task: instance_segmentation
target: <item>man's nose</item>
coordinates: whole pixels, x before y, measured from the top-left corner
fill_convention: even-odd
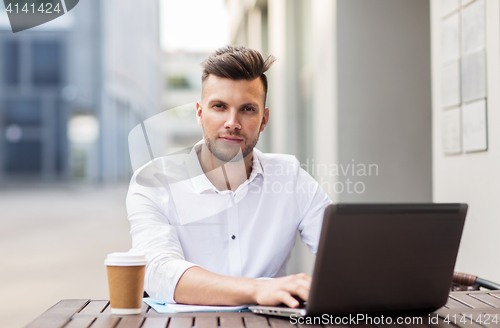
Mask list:
[[[225,125],[224,126],[226,129],[237,130],[241,129],[241,125],[239,121],[238,112],[238,111],[234,109],[230,109],[232,110],[228,111],[228,116],[226,119]]]

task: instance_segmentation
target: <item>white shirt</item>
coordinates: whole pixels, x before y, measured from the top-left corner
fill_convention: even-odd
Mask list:
[[[133,248],[145,252],[148,262],[145,279],[145,291],[157,302],[172,302],[176,286],[183,273],[192,266],[199,266],[214,273],[227,276],[255,278],[264,277],[278,277],[286,275],[286,269],[295,240],[296,230],[300,231],[302,241],[307,244],[310,251],[316,254],[324,211],[331,201],[315,180],[301,168],[295,156],[279,154],[265,154],[254,148],[252,170],[249,178],[234,191],[229,190],[221,191],[217,190],[203,172],[197,156],[201,146],[201,141],[187,154],[158,158],[136,171],[131,180],[126,203],[131,229]]]

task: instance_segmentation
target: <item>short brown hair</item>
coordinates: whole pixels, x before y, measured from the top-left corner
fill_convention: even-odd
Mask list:
[[[267,78],[265,73],[276,59],[271,55],[264,58],[260,52],[243,46],[227,46],[218,49],[205,60],[201,64],[203,69],[202,78],[202,86],[210,74],[220,77],[227,78],[234,80],[253,80],[260,77],[264,88],[264,105],[265,105],[268,86]]]

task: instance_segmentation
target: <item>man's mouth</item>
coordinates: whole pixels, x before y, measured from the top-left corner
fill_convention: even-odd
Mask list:
[[[221,139],[224,141],[232,143],[238,143],[243,141],[243,138],[238,137],[234,136],[222,136],[218,138]]]

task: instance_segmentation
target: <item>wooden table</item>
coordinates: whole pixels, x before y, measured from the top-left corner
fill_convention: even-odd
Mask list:
[[[74,300],[62,300],[52,307],[30,324],[26,328],[42,327],[47,328],[142,328],[192,328],[222,328],[229,327],[233,328],[290,327],[304,327],[304,325],[291,324],[289,319],[283,318],[266,317],[247,312],[199,313],[159,314],[144,303],[141,315],[120,316],[111,314],[108,300],[99,300],[76,299]],[[422,325],[439,328],[454,328],[458,327],[477,328],[500,328],[500,291],[475,291],[471,292],[451,292],[447,304],[435,313],[440,315],[438,324],[432,324]],[[389,325],[370,325],[365,323],[356,325],[362,328],[384,326],[414,328],[415,324]],[[346,325],[330,326],[316,325],[306,327],[338,327],[346,328]],[[490,322],[486,325],[485,320],[489,314]],[[498,323],[493,322],[496,315]],[[425,324],[428,318],[423,316]],[[447,317],[450,322],[445,322]]]

